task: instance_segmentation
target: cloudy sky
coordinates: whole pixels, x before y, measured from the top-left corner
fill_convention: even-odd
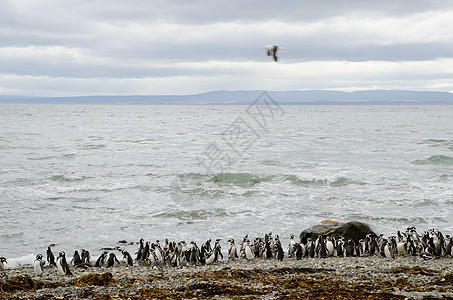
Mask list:
[[[0,94],[47,96],[159,94],[190,94],[218,90],[284,90],[333,89],[347,91],[370,89],[396,89],[453,91],[453,0],[406,0],[382,1],[360,0],[289,1],[205,0],[195,1],[156,0],[0,0]],[[263,47],[268,44],[276,44],[287,48],[280,53],[280,60],[277,64],[267,55]]]

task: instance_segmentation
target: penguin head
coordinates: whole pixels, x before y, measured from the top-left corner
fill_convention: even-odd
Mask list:
[[[36,256],[36,260],[42,260],[43,259],[43,255],[41,254],[39,254]]]
[[[7,261],[5,257],[0,257],[0,262],[5,263],[7,263]]]

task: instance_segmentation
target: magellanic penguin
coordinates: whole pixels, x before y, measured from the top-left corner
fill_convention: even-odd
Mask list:
[[[228,260],[234,260],[235,258],[239,258],[237,253],[237,249],[234,242],[234,238],[233,240],[232,238],[228,240],[229,244],[228,255]]]
[[[189,243],[193,246],[192,247],[187,253],[188,253],[188,256],[186,256],[186,261],[191,264],[194,265],[200,262],[200,254],[201,256],[200,250],[197,244],[193,241],[192,241]]]
[[[76,266],[80,264],[82,264],[82,260],[77,250],[75,250],[73,257],[71,261],[71,264],[72,262],[74,266]]]
[[[391,242],[390,241],[388,242],[384,245],[384,256],[387,258],[394,258],[394,249]]]
[[[47,261],[50,267],[51,266],[56,266],[55,259],[55,257],[51,249],[51,246],[48,246],[47,253]]]
[[[219,256],[223,258],[223,256],[221,252],[220,239],[217,239],[215,243],[214,248],[209,255],[209,256],[206,257],[206,264],[211,264],[217,262],[218,262]]]
[[[273,252],[272,250],[270,241],[266,241],[265,246],[265,258],[269,259],[273,258]]]
[[[144,247],[142,251],[141,260],[146,261],[150,256],[150,246],[149,242],[146,242]]]
[[[336,252],[336,253],[338,257],[344,257],[344,252],[345,254],[344,247],[344,238],[342,237],[341,236],[337,242],[336,249],[335,248]]]
[[[317,246],[316,251],[318,257],[322,258],[326,258],[327,256],[327,249],[325,239],[320,235],[317,240],[316,243]]]
[[[66,260],[65,253],[66,252],[62,251],[59,254],[59,255],[56,262],[57,267],[60,273],[64,275],[72,275],[68,264]]]
[[[290,236],[290,240],[288,248],[288,257],[292,258],[296,250],[296,243],[294,239],[294,235],[292,233]]]
[[[0,257],[0,270],[3,270],[4,268],[4,263],[8,263],[5,257]]]
[[[280,50],[284,50],[285,48],[275,45],[268,45],[264,48],[267,50],[267,55],[269,56],[273,56],[275,62],[279,61],[278,60],[277,52]]]
[[[90,251],[88,251],[84,249],[81,250],[81,255],[82,263],[87,264],[89,265],[91,262],[91,256],[89,252]]]
[[[284,257],[284,251],[281,245],[281,243],[276,243],[277,251],[277,259],[280,261],[282,261]]]
[[[245,257],[245,248],[246,242],[248,239],[248,234],[246,234],[243,239],[241,243],[240,244],[240,248],[239,253],[241,257]]]
[[[107,263],[107,267],[112,267],[116,264],[115,263],[119,265],[120,263],[117,258],[115,254],[114,253],[110,253]]]
[[[105,263],[105,260],[107,256],[108,252],[106,251],[104,251],[98,258],[96,261],[95,266],[96,267],[103,267]]]
[[[327,236],[325,240],[326,244],[327,251],[327,255],[330,257],[334,255],[335,251],[335,238],[331,236]]]
[[[355,245],[353,241],[349,239],[344,246],[344,257],[353,257],[354,255],[354,251]]]
[[[142,256],[144,248],[144,240],[142,237],[139,242],[140,245],[138,251],[136,253],[136,260],[141,260],[142,258]]]
[[[44,259],[43,261],[43,256],[42,254],[38,254],[34,262],[34,272],[36,276],[42,276],[43,272],[43,267],[45,263]]]
[[[245,249],[244,247],[245,253],[245,258],[249,260],[254,258],[254,255],[251,249],[250,244],[250,240],[247,239],[245,243]]]
[[[304,257],[306,253],[305,249],[305,245],[301,243],[296,243],[295,246],[295,255],[297,260],[303,259],[301,258]]]
[[[446,256],[453,256],[453,237],[451,237],[448,235],[446,235],[445,253]]]
[[[306,247],[307,255],[310,258],[314,258],[315,256],[315,245],[313,240],[310,239],[312,238],[308,238]]]
[[[162,250],[158,239],[156,242],[157,243],[153,243],[151,248],[154,253],[156,260],[163,263],[164,261],[163,254],[163,250]],[[146,247],[145,248],[146,250]]]
[[[126,259],[126,265],[129,266],[133,266],[133,260],[129,252],[125,250],[122,251],[123,257],[123,259]]]

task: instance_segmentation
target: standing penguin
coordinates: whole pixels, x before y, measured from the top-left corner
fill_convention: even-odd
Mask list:
[[[129,252],[125,250],[122,251],[123,257],[125,260],[126,258],[126,262],[127,266],[133,266],[133,260]]]
[[[117,258],[115,254],[114,253],[110,253],[107,263],[107,267],[112,267],[116,264],[114,263],[120,264],[120,263]]]
[[[144,240],[142,237],[139,242],[140,244],[138,251],[136,252],[137,256],[136,254],[136,260],[141,260],[142,258],[143,251],[144,247]]]
[[[158,261],[162,263],[164,262],[163,251],[161,248],[159,241],[158,239],[155,244],[154,242],[152,245],[152,247],[153,251],[157,261]]]
[[[346,257],[350,257],[354,256],[354,251],[355,245],[353,241],[349,239],[344,246],[344,256]]]
[[[246,259],[248,259],[249,260],[254,258],[254,255],[251,249],[250,244],[250,242],[247,238],[246,242],[245,247],[244,251],[245,249],[245,255]]]
[[[375,255],[378,250],[378,245],[375,237],[371,235],[369,245],[369,249],[370,255]]]
[[[317,242],[317,248],[316,250],[318,257],[322,258],[326,258],[328,254],[328,250],[327,250],[325,238],[324,240],[322,236],[319,236]]]
[[[228,255],[228,259],[231,260],[235,260],[233,259],[238,258],[237,249],[234,242],[234,238],[233,240],[232,238],[228,240],[229,244]]]
[[[60,273],[64,275],[72,275],[68,264],[66,260],[65,253],[66,252],[62,251],[59,254],[59,255],[56,262],[57,267]]]
[[[266,241],[265,248],[265,258],[269,259],[273,258],[273,253],[271,247],[271,243],[268,241]]]
[[[248,234],[246,234],[243,239],[243,240],[240,244],[240,248],[239,252],[241,256],[241,257],[245,257],[245,248],[246,242],[248,239]]]
[[[109,252],[105,251],[98,257],[97,261],[96,259],[95,267],[102,267],[104,265],[106,257],[107,257],[107,253]]]
[[[301,258],[305,256],[305,246],[301,243],[296,243],[295,246],[295,255],[297,260],[303,259]]]
[[[276,243],[277,251],[277,259],[280,261],[282,261],[284,257],[284,251],[281,245],[281,243]]]
[[[223,255],[221,249],[221,245],[220,243],[221,239],[216,239],[216,241],[214,247],[218,247],[218,256],[221,257],[222,261],[223,259]]]
[[[77,250],[75,250],[73,257],[71,261],[71,264],[72,262],[74,266],[76,266],[80,264],[82,264],[82,260]]]
[[[37,276],[42,276],[43,272],[43,267],[45,263],[44,259],[43,261],[43,256],[42,254],[38,254],[34,262],[34,272],[36,275]]]
[[[141,260],[145,260],[144,261],[148,259],[150,255],[150,247],[149,242],[146,242],[144,247],[142,251]]]
[[[212,239],[208,239],[205,244],[206,250],[207,252],[211,252],[212,251],[211,240]]]
[[[51,246],[48,246],[47,253],[46,252],[47,256],[47,261],[50,267],[51,266],[56,266],[55,259],[55,257],[51,249]]]
[[[307,256],[310,258],[314,258],[315,256],[315,248],[314,241],[309,238],[307,240],[307,247],[306,245],[307,252]]]
[[[88,251],[84,249],[81,250],[81,255],[82,263],[89,265],[90,265],[91,261],[91,256],[89,252],[90,251]]]
[[[384,250],[383,248],[384,254],[384,256],[387,258],[394,258],[394,248],[391,242],[390,241],[388,242],[384,245]]]
[[[207,258],[206,256],[206,264],[211,264],[218,261],[219,257],[219,256],[223,255],[221,253],[221,248],[219,242],[221,240],[217,240],[214,246],[214,248],[213,250]],[[222,257],[223,259],[223,256]]]
[[[331,236],[327,236],[325,240],[327,251],[327,255],[330,257],[334,255],[335,251],[335,238]]]
[[[296,244],[296,243],[294,239],[294,235],[292,233],[290,236],[290,242],[288,248],[288,257],[292,258],[294,254],[296,250],[295,246]]]
[[[8,263],[5,257],[0,257],[0,270],[3,270],[4,268],[4,263]]]

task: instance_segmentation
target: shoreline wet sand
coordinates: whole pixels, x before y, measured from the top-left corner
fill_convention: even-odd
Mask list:
[[[71,268],[74,276],[63,276],[54,268],[45,268],[43,277],[36,277],[31,266],[3,271],[8,277],[5,284],[1,282],[0,298],[5,299],[167,299],[197,299],[201,298],[230,299],[397,299],[453,299],[453,259],[449,257],[429,260],[424,260],[420,257],[398,257],[391,259],[375,256],[370,257],[356,257],[304,258],[300,260],[286,258],[282,260],[257,258],[252,260],[241,259],[229,262],[221,261],[211,265],[193,266],[179,268],[165,267],[158,269],[147,266],[136,265],[129,267],[122,265],[110,268],[103,267],[99,268],[79,269]]]

